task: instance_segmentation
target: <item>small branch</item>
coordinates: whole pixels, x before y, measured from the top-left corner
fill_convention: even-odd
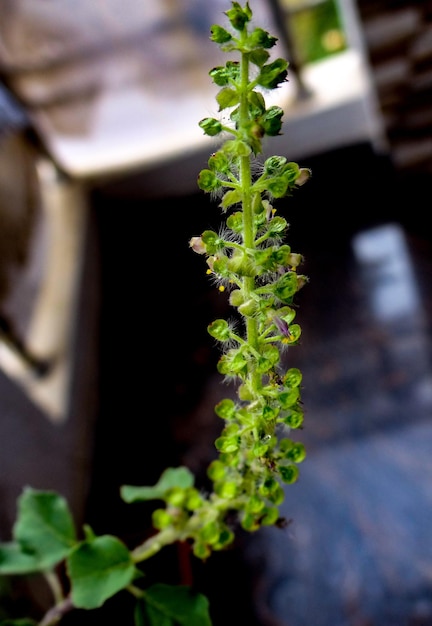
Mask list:
[[[75,608],[70,598],[66,598],[65,600],[50,609],[39,623],[38,626],[52,626],[60,621],[64,615]]]

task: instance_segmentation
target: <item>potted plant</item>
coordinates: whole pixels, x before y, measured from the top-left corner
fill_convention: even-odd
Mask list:
[[[222,349],[217,369],[220,376],[235,383],[236,395],[219,400],[214,410],[222,426],[215,443],[217,457],[211,461],[206,472],[213,488],[204,494],[188,467],[167,467],[154,486],[123,485],[120,496],[127,503],[153,500],[158,502],[152,514],[153,534],[131,550],[121,538],[111,535],[97,536],[88,525],[77,532],[67,502],[58,493],[26,487],[19,498],[12,540],[0,545],[0,576],[44,575],[52,593],[53,604],[39,620],[39,626],[53,626],[74,610],[95,611],[117,594],[128,593],[135,599],[133,614],[124,616],[124,623],[151,626],[211,626],[211,612],[207,598],[193,585],[146,584],[145,564],[165,547],[177,543],[186,544],[196,559],[203,560],[235,543],[237,528],[251,533],[266,525],[281,525],[279,506],[284,498],[284,486],[298,480],[298,466],[305,458],[305,446],[291,437],[291,432],[301,426],[303,419],[301,392],[302,374],[297,368],[286,366],[285,350],[297,343],[302,329],[297,322],[293,299],[308,279],[298,271],[303,258],[286,243],[287,219],[277,213],[276,201],[289,195],[309,178],[310,171],[278,155],[261,160],[263,139],[281,134],[283,111],[278,105],[266,106],[265,93],[278,87],[287,80],[288,62],[281,58],[271,59],[270,52],[278,39],[254,23],[250,5],[231,1],[226,26],[212,25],[210,39],[232,58],[225,65],[212,68],[208,74],[219,89],[216,97],[220,116],[203,118],[198,124],[205,134],[218,140],[219,146],[198,176],[198,188],[218,200],[223,220],[217,230],[206,230],[189,240],[190,249],[205,258],[207,274],[217,290],[226,293],[233,312],[233,320],[215,319],[208,324],[208,334]],[[2,625],[31,626],[35,620],[6,618]]]

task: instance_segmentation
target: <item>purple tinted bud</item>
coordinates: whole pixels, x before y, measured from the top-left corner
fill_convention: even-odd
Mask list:
[[[282,335],[289,338],[291,335],[287,322],[281,318],[277,316],[274,316],[273,321],[279,332]]]

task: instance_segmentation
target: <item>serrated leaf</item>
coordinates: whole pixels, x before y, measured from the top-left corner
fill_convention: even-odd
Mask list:
[[[33,555],[38,561],[38,569],[48,569],[64,559],[76,542],[76,534],[72,517],[66,499],[54,492],[41,491],[31,488],[25,488],[18,500],[18,516],[13,531],[14,538],[21,546],[23,552]]]
[[[136,570],[129,551],[125,545],[116,537],[109,535],[105,535],[90,541],[83,541],[72,551],[67,560],[67,569],[71,582],[71,594],[73,603],[77,608],[88,609],[98,608],[108,599],[129,585],[135,576]]]
[[[0,545],[0,575],[22,575],[31,573],[41,570],[40,562],[37,556],[23,552],[22,547],[16,542],[9,542]]]
[[[164,584],[156,584],[146,590],[144,600],[139,601],[135,615],[137,626],[211,626],[211,621],[209,613],[209,604],[207,598],[203,595],[195,592],[186,586],[172,586]]]
[[[179,467],[177,468],[167,468],[161,475],[157,483],[152,487],[141,487],[129,485],[123,485],[120,491],[122,499],[128,503],[139,501],[144,501],[158,499],[163,499],[165,493],[173,487],[180,487],[185,488],[192,487],[194,483],[194,475],[185,467]]]

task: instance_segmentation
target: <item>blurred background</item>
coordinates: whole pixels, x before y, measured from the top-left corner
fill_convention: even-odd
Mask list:
[[[225,22],[226,0],[132,0],[64,1],[0,0],[0,441],[0,541],[9,541],[18,497],[24,486],[57,490],[68,499],[78,526],[87,521],[97,533],[119,534],[132,548],[150,533],[150,507],[120,503],[121,484],[152,485],[167,466],[188,465],[202,485],[220,427],[212,408],[227,391],[215,370],[219,355],[205,329],[213,318],[230,315],[227,299],[209,284],[203,259],[191,252],[188,239],[220,224],[218,204],[198,190],[195,179],[217,144],[198,128],[200,118],[218,115],[208,70],[228,60],[209,39],[210,25]],[[432,168],[432,7],[428,1],[360,0],[250,0],[257,23],[279,37],[274,53],[290,60],[288,82],[267,97],[285,108],[283,134],[266,142],[264,155],[281,154],[312,170],[310,182],[277,206],[290,222],[288,244],[304,256],[303,271],[311,280],[298,295],[298,321],[303,328],[301,343],[287,351],[287,364],[302,369],[305,424],[292,435],[306,444],[308,455],[296,484],[288,487],[282,510],[287,526],[238,535],[235,547],[204,562],[189,562],[184,552],[169,548],[149,562],[149,580],[192,583],[209,597],[214,626],[432,626],[432,368],[431,361],[432,253],[428,214]],[[0,581],[0,618],[30,613],[39,620],[50,600],[38,581]],[[105,624],[107,617],[125,621],[130,607],[123,597],[110,600],[98,615],[73,613],[64,624]]]

